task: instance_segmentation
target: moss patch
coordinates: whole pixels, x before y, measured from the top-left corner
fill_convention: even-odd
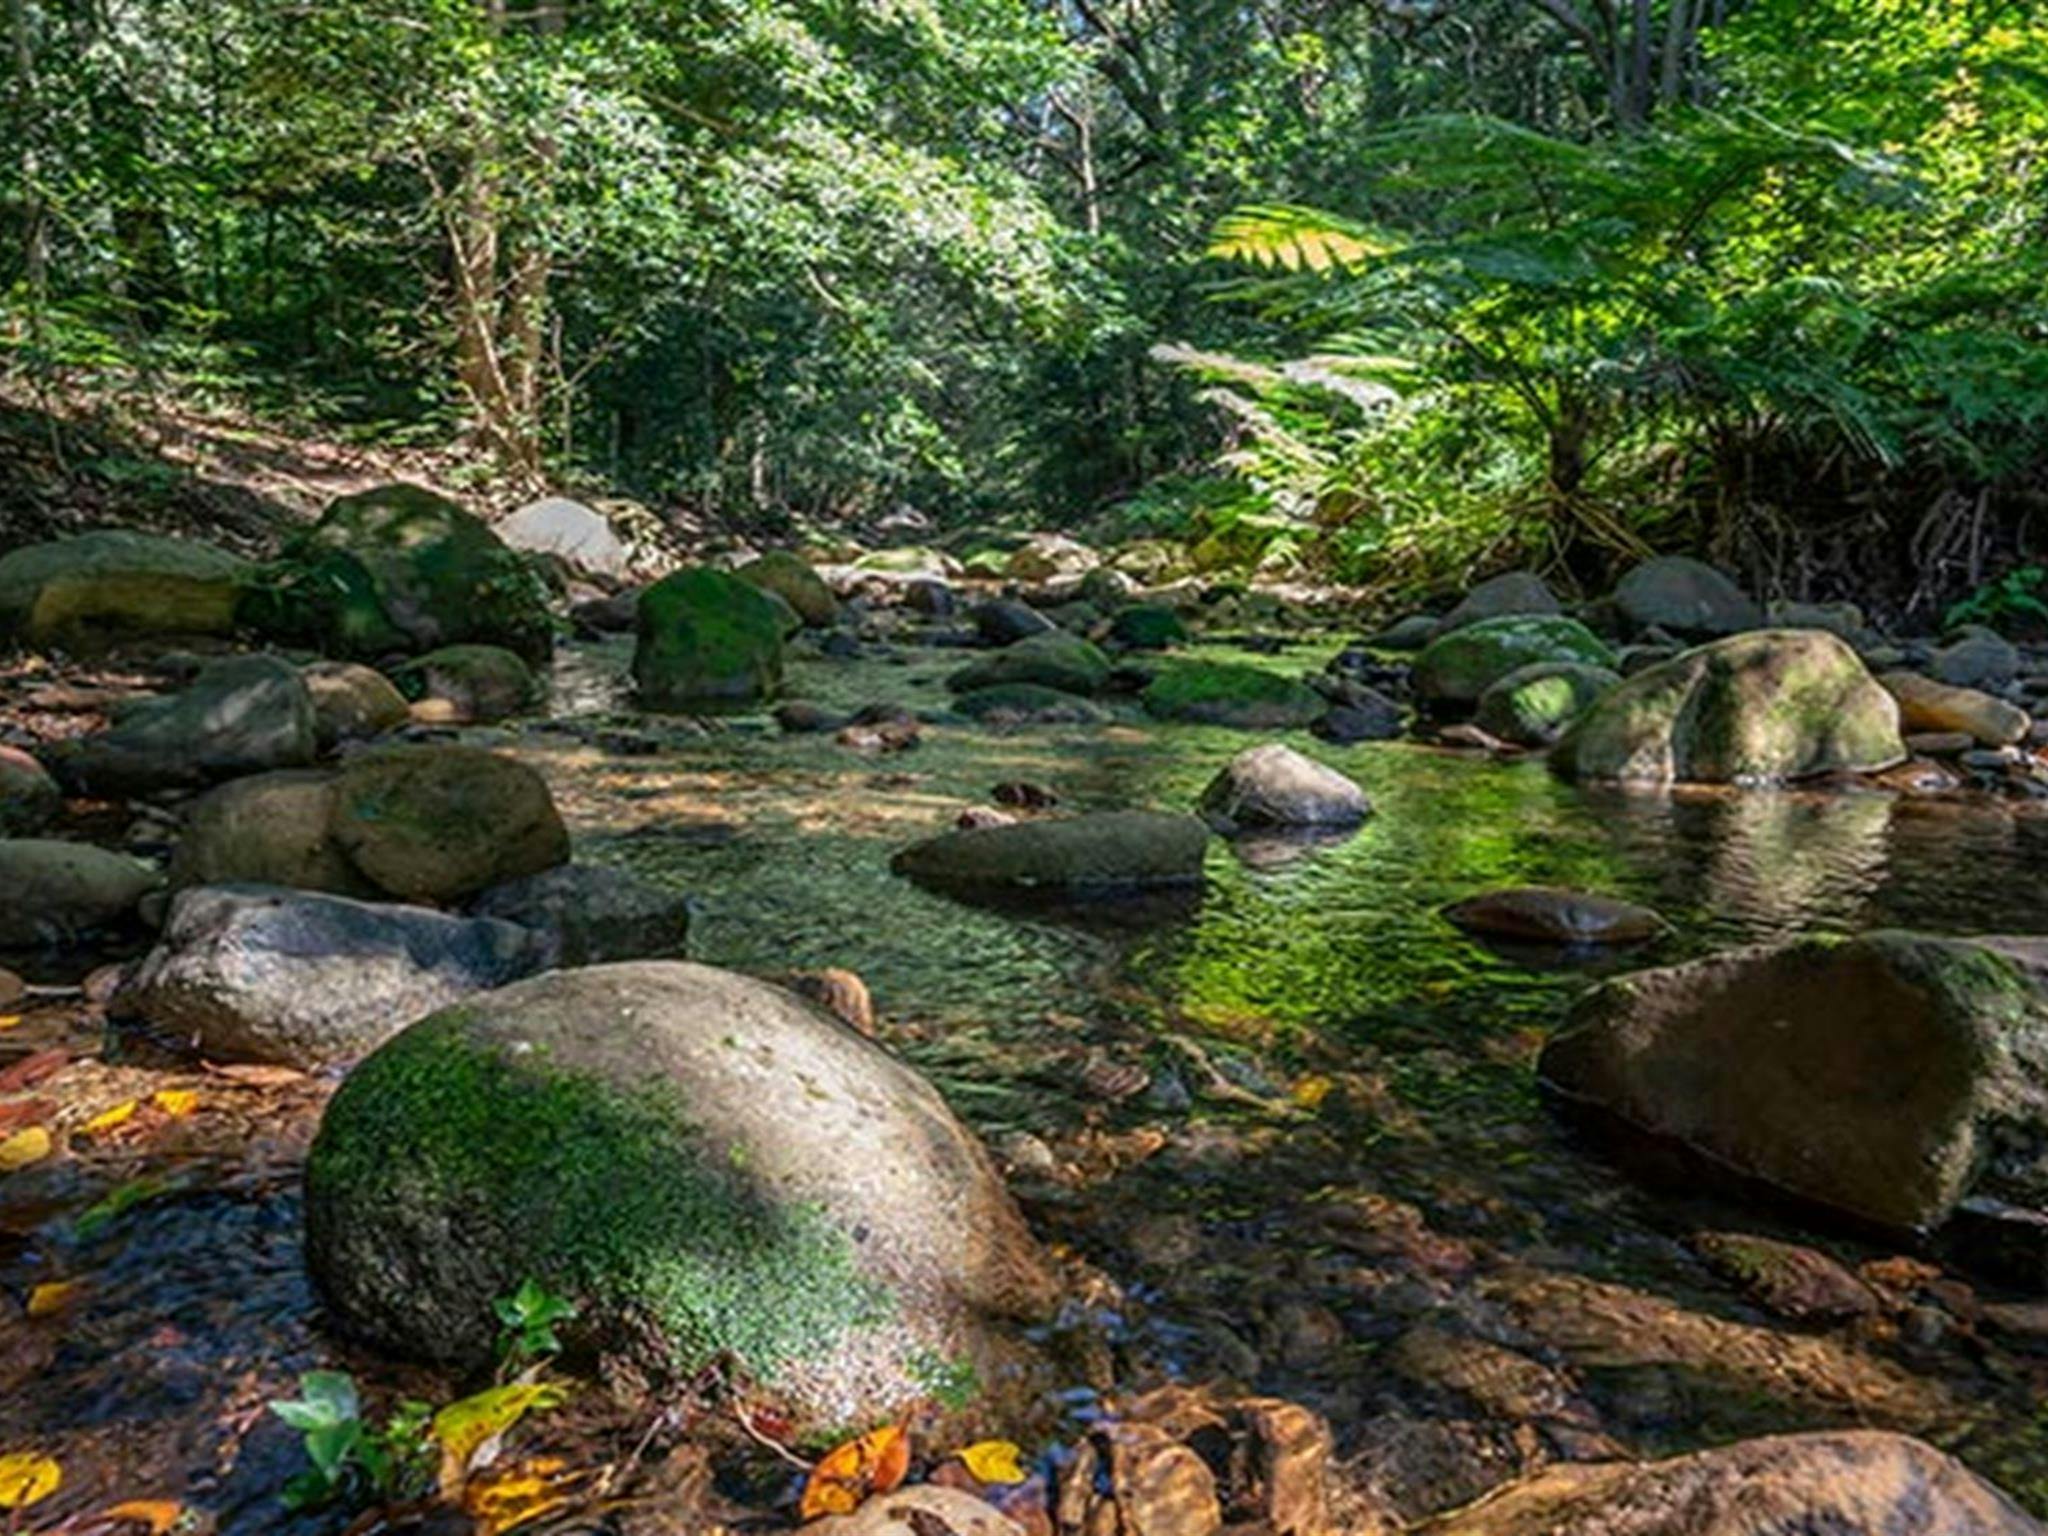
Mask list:
[[[1305,726],[1321,716],[1329,706],[1320,695],[1300,681],[1245,664],[1213,662],[1190,662],[1169,667],[1143,692],[1142,703],[1149,713],[1159,718],[1255,729],[1275,729]]]

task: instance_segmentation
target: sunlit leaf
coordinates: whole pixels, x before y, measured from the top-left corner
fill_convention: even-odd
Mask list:
[[[801,1518],[808,1520],[827,1515],[852,1513],[871,1494],[888,1492],[899,1486],[908,1472],[910,1445],[906,1429],[900,1425],[887,1425],[838,1446],[817,1463],[806,1482],[799,1508]]]
[[[0,1509],[17,1510],[32,1506],[56,1491],[62,1483],[62,1469],[55,1460],[33,1452],[16,1452],[0,1457]]]
[[[22,1023],[22,1016],[17,1014],[0,1014],[0,1030],[12,1029]]]
[[[39,1284],[32,1288],[26,1304],[26,1313],[31,1318],[39,1318],[56,1314],[69,1306],[80,1291],[80,1283],[75,1281],[54,1281]]]
[[[99,1135],[118,1128],[130,1120],[138,1109],[138,1101],[130,1099],[116,1104],[85,1123],[81,1130],[85,1135]]]
[[[151,1536],[164,1536],[176,1529],[184,1513],[183,1506],[174,1500],[128,1500],[109,1507],[100,1517],[104,1522],[123,1522],[143,1526]]]
[[[152,1095],[153,1104],[167,1114],[174,1117],[183,1117],[192,1114],[199,1106],[199,1095],[195,1090],[183,1089],[162,1089]]]
[[[957,1453],[958,1458],[975,1479],[983,1484],[1006,1485],[1024,1482],[1028,1474],[1022,1463],[1020,1446],[1005,1440],[985,1440],[966,1447]]]
[[[476,1521],[478,1536],[498,1536],[566,1507],[589,1474],[555,1456],[529,1459],[486,1479],[474,1479],[463,1492],[463,1508]]]
[[[1333,1080],[1324,1076],[1312,1075],[1303,1078],[1295,1084],[1291,1096],[1294,1103],[1303,1108],[1312,1110],[1319,1107],[1336,1085]]]
[[[52,1141],[48,1130],[41,1126],[32,1126],[16,1132],[0,1141],[0,1172],[11,1172],[41,1160],[49,1155],[52,1149]]]
[[[567,1397],[563,1387],[541,1382],[516,1382],[486,1390],[441,1408],[433,1417],[429,1435],[442,1452],[440,1477],[444,1496],[453,1497],[459,1492],[469,1472],[504,1433],[528,1413],[556,1406]]]

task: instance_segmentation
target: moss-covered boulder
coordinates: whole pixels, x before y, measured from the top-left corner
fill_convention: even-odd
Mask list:
[[[250,655],[219,660],[204,667],[190,684],[176,694],[134,706],[103,731],[53,747],[48,763],[54,775],[75,793],[105,797],[143,794],[161,789],[196,787],[241,775],[312,763],[317,750],[313,703],[297,668],[277,657]]]
[[[1124,811],[956,830],[900,850],[890,862],[893,872],[937,888],[990,893],[1042,893],[1057,896],[1082,896],[1199,883],[1209,831],[1199,819],[1185,815]]]
[[[1617,672],[1607,668],[1574,662],[1547,662],[1519,668],[1493,683],[1480,697],[1474,716],[1475,723],[1490,735],[1518,745],[1536,747],[1549,746],[1580,713],[1622,680]]]
[[[641,700],[653,707],[674,709],[753,702],[770,697],[780,688],[784,666],[783,626],[775,606],[756,586],[724,572],[698,567],[678,571],[647,588],[639,598],[632,672]]]
[[[1631,782],[1771,783],[1842,771],[1874,771],[1904,758],[1897,705],[1848,645],[1833,635],[1819,630],[1752,631],[1697,648],[1632,675],[1581,713],[1551,754],[1552,767],[1569,778]]]
[[[1019,684],[1033,684],[1071,694],[1090,695],[1099,691],[1108,680],[1112,664],[1101,650],[1086,640],[1057,629],[1021,639],[947,677],[947,687],[959,695],[989,688]]]
[[[432,715],[459,722],[486,723],[504,719],[532,708],[542,697],[543,687],[531,668],[517,655],[502,647],[487,645],[457,645],[436,650],[393,669],[395,681],[408,697],[430,706]]]
[[[1540,1058],[1541,1079],[1564,1098],[1647,1133],[1685,1144],[1722,1165],[1858,1219],[1906,1232],[1934,1229],[1973,1191],[2032,1207],[2048,1198],[2048,1169],[2038,1151],[2048,1141],[2048,942],[2035,938],[1956,939],[1882,930],[1850,940],[1811,938],[1733,952],[1608,980],[1583,997]]]
[[[826,629],[839,619],[839,603],[829,587],[810,565],[794,554],[784,551],[772,551],[740,567],[734,574],[752,585],[779,596],[798,614],[805,625]]]
[[[446,498],[416,486],[397,483],[335,500],[314,526],[292,539],[243,608],[246,618],[266,633],[309,641],[330,654],[363,660],[466,642],[499,645],[536,664],[549,657],[554,635],[547,578],[533,559],[504,545],[484,522]]]
[[[141,899],[161,884],[158,874],[133,858],[85,844],[46,839],[0,840],[0,948],[22,948],[70,943],[130,918]]]
[[[1329,708],[1328,701],[1304,682],[1250,664],[1189,661],[1169,664],[1140,695],[1145,710],[1156,718],[1258,730],[1286,729],[1310,725]]]
[[[0,837],[19,837],[40,831],[55,819],[62,805],[62,794],[56,782],[36,758],[16,748],[0,745]]]
[[[372,739],[405,724],[410,717],[406,698],[389,678],[365,664],[345,661],[320,661],[301,668],[301,675],[313,705],[316,741],[321,751],[331,751],[343,742]]]
[[[572,1356],[595,1357],[670,1389],[715,1363],[732,1369],[812,1435],[881,1422],[936,1394],[971,1390],[993,1406],[1014,1395],[1031,1358],[1011,1329],[1049,1314],[1056,1292],[1048,1266],[980,1146],[918,1074],[820,1009],[762,981],[681,962],[646,962],[551,973],[480,996],[412,1025],[358,1065],[328,1106],[306,1170],[308,1262],[337,1320],[350,1332],[394,1354],[469,1367],[487,1364],[498,1327],[490,1301],[533,1277],[580,1308],[564,1335]]]
[[[173,890],[206,885],[255,884],[370,898],[387,894],[352,863],[334,836],[337,815],[336,774],[326,770],[289,770],[248,776],[220,785],[184,807],[181,834],[169,862],[168,877]]]
[[[403,899],[442,902],[471,896],[489,887],[565,863],[570,841],[544,780],[523,762],[477,748],[435,744],[381,749],[352,759],[336,775],[331,836],[352,865],[380,890]]]
[[[217,635],[232,632],[243,587],[253,572],[247,562],[200,541],[109,529],[17,548],[0,556],[0,640],[91,650],[116,640],[139,637]]]
[[[952,703],[953,711],[967,718],[994,724],[1103,724],[1111,718],[1107,710],[1089,698],[1033,683],[1015,683],[987,687],[959,695]]]
[[[1120,648],[1140,650],[1163,650],[1188,642],[1190,634],[1186,624],[1174,609],[1163,604],[1135,603],[1116,610],[1111,619],[1108,634],[1109,643]]]
[[[1606,645],[1575,619],[1553,615],[1507,615],[1473,622],[1435,639],[1415,657],[1410,680],[1417,700],[1440,711],[1471,709],[1494,682],[1533,664],[1567,662],[1612,669],[1615,659]]]

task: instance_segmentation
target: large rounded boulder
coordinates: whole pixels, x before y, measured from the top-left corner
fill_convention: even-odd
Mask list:
[[[1091,642],[1063,631],[1053,630],[1016,641],[948,676],[947,687],[955,693],[969,693],[996,687],[1031,684],[1075,695],[1093,695],[1107,683],[1112,668],[1108,657]]]
[[[1491,685],[1519,669],[1540,663],[1575,663],[1611,669],[1615,659],[1605,644],[1575,619],[1555,614],[1523,614],[1484,619],[1463,626],[1431,642],[1415,657],[1410,680],[1417,700],[1439,710],[1470,710]]]
[[[14,549],[0,556],[0,638],[14,638],[36,646],[93,647],[114,639],[148,636],[222,635],[232,631],[243,586],[252,572],[247,562],[200,541],[107,529]]]
[[[336,776],[332,836],[351,864],[381,890],[406,900],[448,901],[471,896],[491,886],[558,866],[569,858],[569,838],[545,782],[530,766],[477,748],[433,745],[384,749],[352,759]]]
[[[23,948],[64,944],[128,920],[141,900],[160,885],[160,877],[148,867],[127,856],[90,845],[47,839],[0,840],[0,948]]]
[[[798,556],[786,551],[772,551],[740,567],[734,574],[755,587],[774,594],[788,604],[808,627],[826,628],[837,622],[840,612],[839,602],[830,588],[811,566]]]
[[[1281,743],[1270,743],[1238,753],[1210,782],[1199,801],[1198,812],[1213,827],[1226,834],[1247,830],[1354,826],[1370,815],[1371,805],[1366,793],[1348,776]]]
[[[539,936],[508,921],[454,916],[421,907],[363,902],[331,895],[257,885],[190,888],[175,898],[162,934],[116,998],[116,1011],[140,1015],[166,1037],[192,1042],[211,1060],[276,1063],[309,1070],[356,1060],[408,1023],[472,993],[499,986],[544,968],[547,949]]]
[[[778,607],[762,589],[727,573],[695,566],[671,574],[643,591],[637,605],[637,636],[631,671],[641,700],[654,708],[671,709],[751,703],[770,697],[781,687],[784,660],[783,625]]]
[[[1608,980],[1584,996],[1540,1057],[1540,1076],[1551,1090],[1609,1120],[1692,1148],[1713,1162],[1866,1222],[1911,1233],[1933,1229],[1974,1191],[2028,1206],[2048,1199],[2048,1173],[2037,1156],[2048,1135],[2048,940],[1958,939],[1881,930],[1849,940],[1814,938],[1737,951]]]
[[[1904,758],[1897,705],[1846,643],[1824,630],[1777,630],[1742,634],[1689,651],[1637,673],[1587,707],[1561,738],[1549,761],[1560,774],[1575,779],[1657,783],[1684,782],[1775,783],[1837,772],[1875,771]]]
[[[393,484],[335,500],[316,523],[290,541],[260,589],[251,594],[244,615],[265,632],[309,641],[333,655],[371,660],[394,652],[415,654],[462,642],[501,645],[533,663],[545,660],[552,650],[554,629],[547,580],[532,558],[506,546],[486,524],[451,500],[416,485]]]
[[[173,695],[134,705],[104,731],[61,744],[50,752],[51,771],[73,792],[101,797],[135,795],[168,788],[190,788],[246,774],[304,765],[313,761],[317,748],[316,715],[309,690],[296,667],[274,656],[250,655],[219,660],[205,667],[188,687]]]
[[[1330,708],[1327,700],[1301,680],[1245,663],[1190,661],[1168,664],[1146,688],[1140,698],[1146,712],[1158,719],[1258,730],[1276,730],[1310,726]]]
[[[1657,629],[1681,639],[1714,639],[1762,627],[1766,620],[1763,609],[1726,574],[1699,560],[1683,556],[1661,556],[1641,562],[1624,575],[1613,593],[1613,602],[1625,620],[1639,630]]]
[[[1527,747],[1548,747],[1577,716],[1621,680],[1618,674],[1606,668],[1575,662],[1548,662],[1519,668],[1496,681],[1480,696],[1473,721],[1482,730],[1499,739]]]
[[[670,1388],[720,1362],[784,1405],[805,1433],[879,1422],[944,1389],[972,1382],[994,1407],[1027,1360],[1012,1325],[1045,1318],[1056,1300],[1053,1275],[981,1147],[919,1075],[830,1015],[784,990],[736,974],[680,962],[645,962],[545,974],[469,1000],[410,1026],[360,1064],[329,1103],[306,1174],[309,1265],[336,1318],[349,1332],[400,1356],[471,1367],[488,1363],[498,1325],[490,1303],[531,1277],[578,1305],[569,1345]]]

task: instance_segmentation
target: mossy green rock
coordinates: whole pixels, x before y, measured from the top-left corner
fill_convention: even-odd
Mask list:
[[[1621,681],[1619,674],[1607,668],[1572,662],[1550,662],[1516,669],[1490,686],[1481,696],[1473,719],[1479,728],[1502,740],[1529,747],[1548,746],[1587,707]]]
[[[446,902],[565,863],[570,841],[544,780],[523,762],[476,748],[434,744],[381,749],[352,758],[336,775],[331,835],[352,866],[381,891],[404,899]]]
[[[1329,709],[1328,701],[1302,681],[1247,664],[1191,661],[1168,665],[1141,694],[1144,709],[1156,718],[1246,729],[1285,729],[1310,725]]]
[[[893,872],[938,888],[1066,895],[1193,884],[1201,880],[1209,829],[1192,816],[1124,810],[953,831],[900,850],[890,863]]]
[[[393,1354],[472,1368],[489,1363],[497,1323],[490,1302],[530,1277],[577,1303],[579,1316],[563,1331],[573,1352],[671,1389],[719,1361],[792,1412],[805,1435],[867,1426],[970,1379],[991,1403],[1015,1395],[1034,1362],[1011,1326],[1045,1318],[1056,1301],[1052,1273],[980,1146],[919,1075],[821,1010],[767,983],[685,962],[642,962],[552,973],[473,998],[410,1026],[359,1064],[330,1103],[310,1156],[306,1176],[308,1263],[336,1318],[350,1332]]]
[[[1576,620],[1559,615],[1523,614],[1490,618],[1467,624],[1433,641],[1415,657],[1410,682],[1418,701],[1441,708],[1473,707],[1491,685],[1519,669],[1538,663],[1573,662],[1612,669],[1615,659],[1605,644]]]
[[[1186,624],[1172,608],[1159,604],[1133,604],[1117,610],[1110,621],[1109,638],[1112,644],[1130,649],[1163,650],[1187,642],[1190,637]]]
[[[1832,634],[1815,629],[1747,632],[1697,648],[1631,676],[1584,711],[1562,737],[1550,759],[1555,771],[1576,779],[1658,783],[1679,782],[1773,783],[1833,772],[1878,770],[1904,759],[1898,707],[1849,646]]]
[[[501,646],[534,663],[551,654],[554,632],[547,581],[536,561],[506,546],[482,521],[446,498],[416,486],[398,483],[335,500],[314,526],[293,539],[244,607],[244,618],[267,633],[310,641],[332,655],[371,660],[394,652],[419,653],[465,641]]]
[[[1111,719],[1107,709],[1087,698],[1033,683],[1014,683],[978,689],[958,696],[952,706],[955,712],[970,719],[1003,722],[1098,724]]]
[[[247,776],[219,786],[194,800],[184,809],[182,833],[169,861],[169,882],[173,889],[210,885],[259,884],[373,899],[387,894],[352,863],[336,839],[336,774],[326,770],[288,770]]]
[[[538,678],[519,656],[501,647],[477,644],[443,647],[393,669],[396,682],[411,698],[437,703],[449,718],[465,722],[493,722],[534,707],[543,692]]]
[[[782,621],[774,604],[752,584],[724,572],[700,567],[679,570],[646,589],[639,598],[633,676],[642,701],[658,709],[753,702],[772,696],[781,685],[784,660]]]
[[[203,542],[108,529],[17,548],[0,557],[0,636],[38,646],[95,647],[112,640],[142,636],[219,635],[232,631],[242,590],[253,571],[247,562]]]
[[[989,688],[1018,684],[1031,684],[1079,695],[1094,695],[1107,681],[1112,667],[1106,655],[1089,641],[1063,631],[1050,631],[1021,639],[951,675],[947,680],[949,690],[963,694]]]
[[[737,569],[735,574],[741,579],[765,591],[772,592],[789,604],[805,625],[822,628],[832,626],[839,617],[839,602],[822,578],[803,559],[785,551],[772,551]]]
[[[2037,938],[1958,939],[1882,930],[1847,940],[1819,937],[1736,951],[1605,981],[1584,997],[1541,1055],[1539,1072],[1551,1089],[1638,1129],[1684,1143],[1723,1165],[1864,1221],[1903,1231],[1931,1230],[1972,1192],[2035,1207],[2048,1197],[2048,1172],[2038,1152],[2048,1139],[2048,942]]]

